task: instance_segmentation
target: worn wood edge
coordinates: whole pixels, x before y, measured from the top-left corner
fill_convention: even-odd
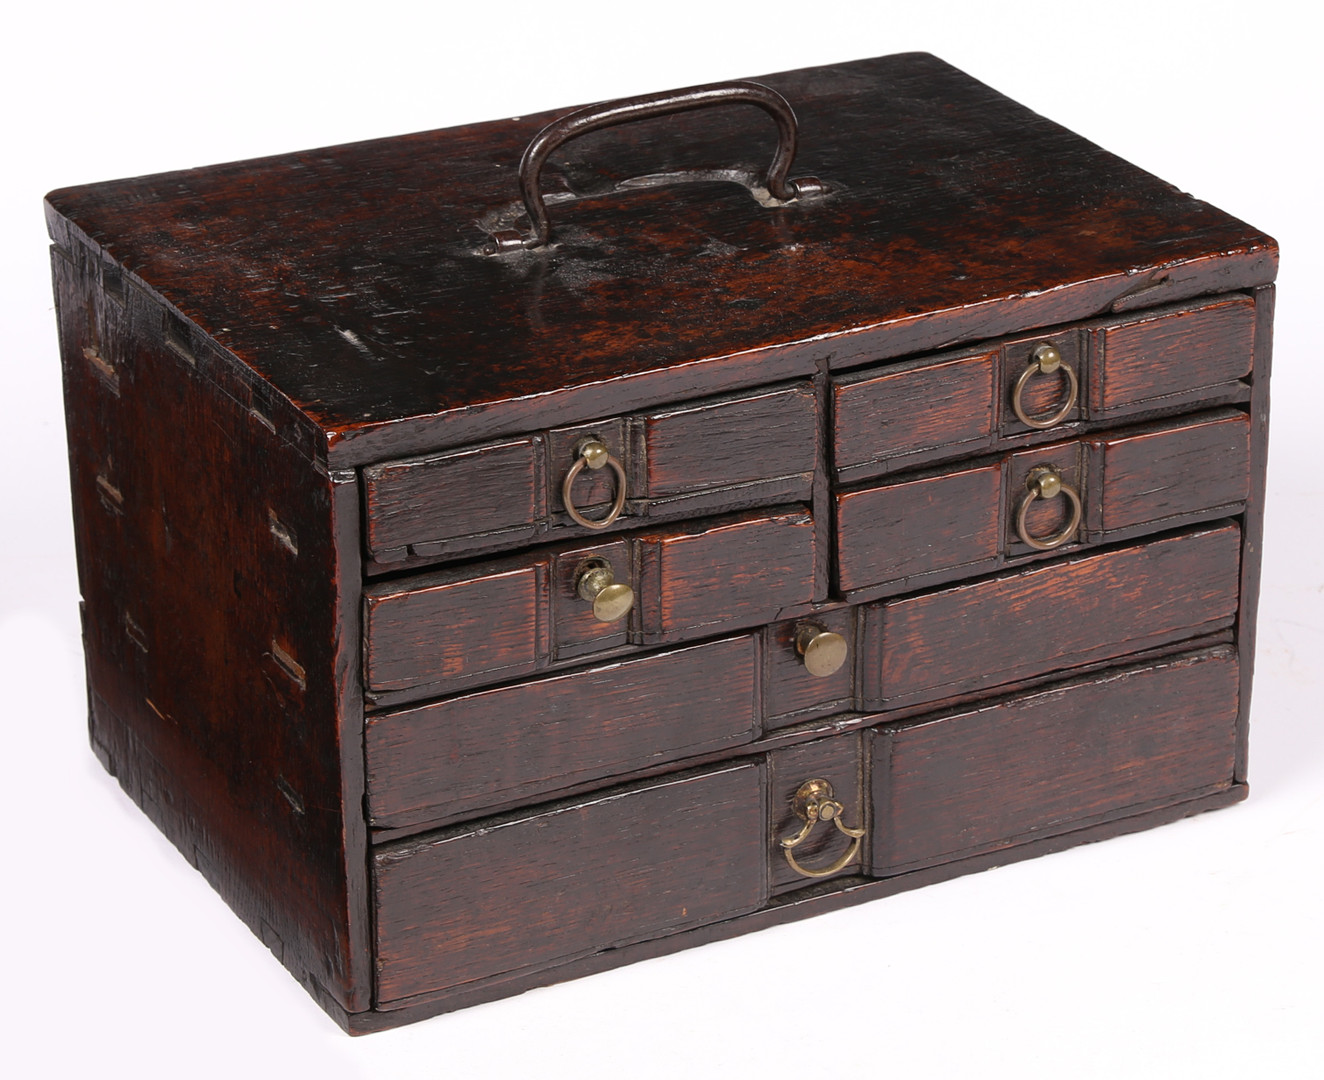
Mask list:
[[[1268,457],[1273,324],[1276,299],[1274,286],[1269,283],[1256,291],[1251,404],[1250,487],[1242,528],[1241,572],[1237,635],[1241,651],[1239,690],[1240,697],[1234,760],[1234,779],[1244,783],[1248,772],[1249,723],[1258,618]]]
[[[564,965],[460,988],[435,996],[403,1000],[390,1008],[335,1017],[352,1036],[380,1031],[561,982],[811,916],[821,914],[1084,844],[1140,831],[1240,802],[1249,795],[1246,783],[1237,782],[1208,794],[1135,813],[1131,807],[1108,820],[1017,846],[871,882],[855,879],[843,888],[840,879],[816,892],[812,888],[782,897],[762,910],[710,925],[588,956]]]
[[[348,908],[348,983],[351,988],[349,1000],[335,1006],[346,1013],[363,1009],[371,1000],[373,962],[369,827],[365,817],[366,787],[361,619],[362,591],[360,568],[360,493],[355,472],[347,471],[331,474],[334,559],[338,581],[338,607],[334,660],[340,733],[341,777]]]

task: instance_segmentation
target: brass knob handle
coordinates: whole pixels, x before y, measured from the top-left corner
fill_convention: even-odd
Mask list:
[[[1017,534],[1024,543],[1037,550],[1050,550],[1063,544],[1076,533],[1082,518],[1082,503],[1078,492],[1063,480],[1057,470],[1051,467],[1044,466],[1032,469],[1026,480],[1027,492],[1019,504],[1015,522]],[[1072,505],[1070,520],[1058,532],[1046,537],[1035,537],[1029,533],[1026,520],[1030,506],[1038,499],[1053,499],[1064,494]]]
[[[795,647],[809,673],[817,677],[826,677],[838,672],[845,662],[848,654],[847,641],[841,634],[829,631],[817,624],[805,623],[796,628]]]
[[[825,779],[817,778],[804,782],[795,794],[793,805],[795,812],[805,823],[796,835],[779,841],[788,864],[800,875],[810,878],[830,877],[857,859],[865,829],[848,827],[842,820],[843,805],[835,799],[831,783]],[[802,866],[795,859],[793,850],[807,838],[819,821],[831,821],[842,834],[853,840],[846,852],[829,866],[813,869]]]
[[[1059,351],[1051,344],[1041,344],[1034,349],[1029,362],[1015,383],[1012,396],[1012,406],[1018,419],[1027,426],[1036,429],[1046,429],[1054,426],[1066,418],[1076,404],[1079,389],[1077,377],[1072,367],[1063,360]],[[1022,398],[1026,386],[1032,377],[1039,374],[1050,375],[1060,371],[1067,377],[1067,394],[1065,402],[1058,410],[1047,415],[1031,416],[1026,412]]]
[[[627,495],[627,478],[624,468],[610,452],[606,445],[597,439],[586,439],[577,448],[578,456],[566,474],[562,489],[563,504],[570,517],[579,525],[592,529],[604,529],[613,523],[622,513]],[[572,489],[575,480],[584,469],[597,470],[608,466],[612,468],[616,476],[616,496],[606,516],[596,520],[585,517],[575,506]]]
[[[605,560],[593,560],[580,569],[576,579],[576,591],[582,599],[592,604],[595,618],[606,623],[618,621],[630,611],[634,602],[634,592],[629,585],[616,583],[611,565]]]

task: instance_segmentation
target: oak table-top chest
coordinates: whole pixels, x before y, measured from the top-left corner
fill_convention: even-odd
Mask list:
[[[1266,442],[1275,241],[1045,120],[929,55],[908,54],[473,126],[59,191],[49,195],[94,749],[125,789],[329,1012],[352,1032],[370,1030],[1223,805],[1243,798]]]

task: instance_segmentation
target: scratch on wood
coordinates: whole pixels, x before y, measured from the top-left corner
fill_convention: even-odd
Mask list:
[[[128,611],[125,611],[123,619],[127,635],[134,644],[145,653],[149,652],[145,632]]]
[[[115,513],[123,513],[124,495],[103,473],[98,473],[95,481],[102,503]]]
[[[272,534],[281,545],[297,556],[298,552],[297,540],[292,530],[280,521],[273,510],[269,508],[268,513],[269,527]]]
[[[273,639],[271,646],[271,655],[277,664],[297,685],[301,691],[306,688],[306,673],[304,668]]]
[[[274,434],[277,430],[274,422],[268,417],[254,407],[250,407],[249,412],[250,416]]]
[[[297,814],[303,815],[306,813],[303,802],[295,791],[282,775],[278,775],[276,782],[278,789]]]
[[[114,365],[103,358],[96,349],[85,347],[81,350],[83,355],[117,396],[120,390],[118,372]]]

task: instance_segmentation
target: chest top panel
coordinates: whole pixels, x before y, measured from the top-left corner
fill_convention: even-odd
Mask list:
[[[712,177],[733,170],[762,171],[776,142],[773,126],[759,111],[739,105],[653,119],[596,132],[562,146],[542,171],[556,238],[550,250],[484,256],[484,223],[515,218],[519,155],[552,113],[63,190],[48,195],[48,219],[56,242],[88,244],[113,260],[288,398],[326,433],[331,448],[411,418],[473,417],[561,396],[570,412],[591,413],[593,387],[637,382],[639,402],[702,386],[711,365],[749,368],[727,384],[780,378],[823,361],[837,367],[1272,280],[1277,258],[1274,242],[1258,231],[1117,158],[927,54],[905,54],[759,78],[789,99],[799,119],[800,147],[791,174],[826,180],[829,194],[776,207],[762,206],[745,186]],[[630,185],[631,178],[683,172],[688,182]]]

